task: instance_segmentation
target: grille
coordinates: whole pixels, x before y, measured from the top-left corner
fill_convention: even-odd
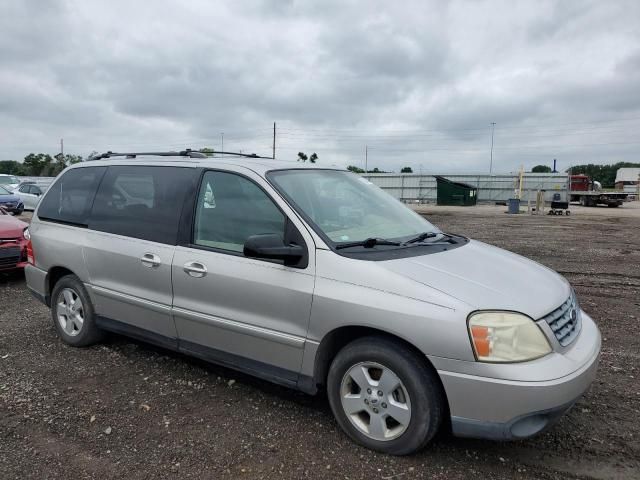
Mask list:
[[[20,259],[20,247],[12,247],[10,248],[4,248],[0,249],[0,268],[16,265]]]
[[[561,346],[566,346],[573,342],[579,333],[581,326],[579,308],[574,293],[559,307],[541,319],[545,320],[553,332]]]

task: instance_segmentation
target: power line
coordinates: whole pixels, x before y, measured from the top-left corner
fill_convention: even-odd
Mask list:
[[[534,124],[530,125],[523,125],[501,126],[501,130],[542,128],[575,125],[589,125],[624,122],[631,121],[640,121],[640,117],[629,117],[629,118],[601,120],[595,120],[587,122],[577,122],[559,123],[555,124],[551,123],[547,123],[539,125]],[[482,127],[466,128],[448,128],[432,129],[418,129],[402,130],[386,129],[381,132],[394,133],[416,133],[450,131],[467,131],[486,132],[486,128]],[[360,132],[366,132],[371,130],[353,129],[306,129],[287,127],[283,127],[280,131],[295,131],[318,132],[324,133],[329,132],[343,132],[356,134]]]
[[[604,143],[581,144],[567,145],[545,145],[503,146],[500,147],[501,150],[508,149],[552,149],[571,148],[594,147],[620,145],[640,145],[640,142],[608,142]],[[484,152],[486,152],[486,148],[460,149],[452,148],[448,146],[436,146],[409,148],[399,148],[371,147],[369,144],[368,149],[383,152],[409,152],[440,151]],[[343,151],[347,149],[338,147],[330,149],[320,145],[314,147],[310,146],[306,148],[318,150],[324,150]],[[296,147],[280,146],[279,149],[290,150],[295,150],[300,148]]]
[[[291,133],[280,131],[280,136],[286,139],[296,140],[309,138],[314,139],[321,139],[345,141],[359,141],[371,139],[392,140],[422,139],[439,138],[449,138],[460,139],[460,137],[484,138],[486,134],[486,130],[476,133],[466,133],[453,135],[448,132],[444,132],[428,134],[398,135],[375,134],[365,135],[312,134],[295,133]],[[571,130],[535,131],[528,133],[503,133],[501,128],[499,138],[506,139],[535,138],[558,137],[580,135],[591,135],[595,134],[618,135],[635,134],[635,130],[610,130],[611,127],[605,127],[608,129],[599,131],[597,128],[578,130]]]

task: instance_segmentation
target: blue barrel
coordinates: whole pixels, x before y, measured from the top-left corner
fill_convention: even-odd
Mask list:
[[[520,199],[516,198],[510,198],[508,201],[508,213],[511,214],[518,214],[520,210]]]

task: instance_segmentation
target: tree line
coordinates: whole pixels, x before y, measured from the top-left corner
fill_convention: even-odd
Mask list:
[[[640,168],[640,163],[624,162],[617,162],[619,163],[608,165],[601,165],[589,164],[573,166],[570,170],[571,175],[582,174],[587,175],[592,179],[598,181],[606,188],[611,188],[615,186],[615,181],[616,173],[619,168]]]
[[[369,173],[394,173],[392,172],[388,172],[381,170],[376,167],[374,169],[365,171],[364,169],[351,165],[346,168],[350,171],[358,174]],[[400,171],[400,173],[413,173],[413,172],[412,168],[407,166],[408,167],[402,167]]]
[[[618,163],[606,165],[586,164],[573,166],[565,171],[575,175],[581,174],[589,176],[593,180],[600,182],[605,188],[613,188],[615,184],[616,173],[619,168],[640,168],[640,163],[624,162],[618,162]],[[544,165],[537,165],[531,169],[531,172],[536,173],[551,173],[552,169],[548,166]]]
[[[19,162],[14,160],[4,160],[0,161],[0,173],[9,174],[18,176],[47,177],[53,177],[57,175],[68,166],[85,160],[82,156],[67,154],[63,156],[62,154],[53,155],[42,153],[31,153],[25,157],[23,162]],[[87,159],[88,159],[94,154],[92,153]]]

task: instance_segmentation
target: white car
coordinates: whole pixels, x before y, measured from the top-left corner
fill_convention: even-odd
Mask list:
[[[13,191],[20,184],[20,180],[16,176],[7,174],[0,174],[0,186],[1,186],[10,191]]]
[[[47,185],[38,184],[32,183],[24,183],[17,188],[14,192],[22,201],[24,205],[25,210],[34,210],[39,202],[42,196],[46,191],[48,187]]]

